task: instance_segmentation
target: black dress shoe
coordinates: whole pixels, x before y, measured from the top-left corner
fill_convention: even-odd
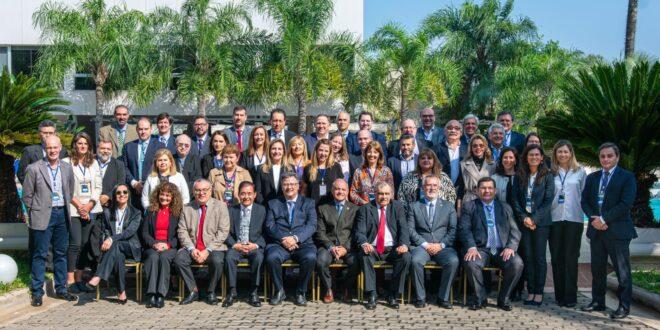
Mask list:
[[[427,304],[425,300],[417,300],[416,302],[415,300],[414,307],[419,308],[423,308],[427,306]]]
[[[500,309],[506,311],[510,311],[512,310],[512,306],[508,303],[498,303],[497,306]]]
[[[67,292],[63,292],[65,293],[60,293],[56,294],[55,298],[58,299],[59,299],[72,302],[78,300],[78,297]]]
[[[305,294],[298,293],[296,296],[295,301],[294,300],[295,305],[300,306],[306,306],[307,302],[305,296]]]
[[[365,304],[365,308],[368,310],[375,310],[377,305],[376,300],[376,294],[374,293],[370,293],[369,296],[367,303]]]
[[[284,290],[285,289],[282,289],[273,296],[270,298],[269,303],[271,305],[278,305],[282,303],[286,298],[286,296]]]
[[[146,308],[153,308],[157,307],[157,301],[156,294],[152,294],[148,296],[150,297],[149,298],[146,304]]]
[[[450,303],[452,302],[444,301],[438,301],[438,306],[445,309],[452,309],[453,307],[454,306]]]
[[[210,305],[217,305],[219,302],[219,300],[216,294],[217,293],[211,292],[207,294],[206,299],[206,303]]]
[[[118,299],[116,300],[117,304],[121,305],[125,305],[127,303],[127,299]]]
[[[156,302],[155,307],[160,309],[164,307],[164,296],[158,294],[156,298]]]
[[[256,292],[252,292],[254,293],[251,293],[249,298],[247,303],[254,307],[261,307],[261,305],[262,305],[258,295]]]
[[[84,291],[87,292],[95,292],[97,289],[98,285],[92,285],[88,282],[83,285],[84,287]],[[78,283],[75,284],[78,285]]]
[[[221,306],[226,308],[232,306],[234,302],[235,296],[235,294],[233,293],[229,293],[224,300]]]
[[[625,318],[629,315],[629,311],[625,309],[621,306],[619,306],[616,311],[615,311],[610,314],[610,318],[613,319],[621,319]]]
[[[36,307],[42,306],[43,302],[42,301],[42,296],[38,296],[34,295],[31,298],[31,306]]]
[[[199,296],[197,291],[192,291],[184,300],[179,303],[181,305],[185,305],[190,304],[193,302],[197,301]]]
[[[586,312],[599,311],[604,311],[606,310],[606,306],[599,304],[595,302],[592,302],[586,306],[582,307],[581,310]]]
[[[388,303],[387,301],[388,306],[394,309],[399,309],[399,303],[398,299],[396,299],[394,295],[390,295],[388,298]]]
[[[576,305],[576,303],[572,302],[574,303],[565,303],[563,307],[570,308],[574,308]]]
[[[482,309],[481,304],[474,302],[476,303],[470,303],[468,307],[469,307],[469,310],[473,310],[474,311]]]

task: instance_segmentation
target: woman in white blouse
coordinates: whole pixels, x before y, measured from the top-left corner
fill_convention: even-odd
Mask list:
[[[289,164],[285,156],[285,143],[280,139],[276,139],[270,142],[268,150],[268,158],[265,164],[258,167],[253,181],[255,184],[255,189],[258,193],[255,202],[263,205],[267,205],[268,201],[283,196],[283,194],[279,184],[281,176],[286,172],[291,172],[295,171],[294,167]]]
[[[161,182],[169,182],[177,186],[177,187],[181,193],[184,204],[188,204],[190,200],[188,186],[184,176],[176,171],[176,165],[174,161],[173,156],[168,149],[159,149],[155,154],[151,173],[147,178],[142,191],[141,199],[141,203],[145,211],[149,206],[149,196]]]
[[[90,238],[97,216],[103,211],[99,200],[102,190],[102,179],[99,165],[94,156],[91,137],[83,132],[77,134],[73,140],[71,157],[62,159],[72,165],[75,182],[75,187],[72,200],[69,206],[70,225],[69,232],[69,245],[67,255],[67,283],[72,286],[74,292],[85,292],[86,288],[82,280],[83,270],[92,264]]]
[[[551,228],[549,244],[550,248],[556,301],[559,306],[572,307],[576,306],[577,289],[578,261],[582,235],[584,226],[583,212],[581,208],[581,193],[585,185],[586,171],[577,163],[572,145],[568,140],[558,140],[553,149],[552,168],[555,184],[555,194],[551,211],[553,224]]]
[[[336,163],[340,164],[344,178],[345,182],[351,182],[351,176],[352,172],[350,168],[349,158],[345,141],[341,133],[337,132],[332,134],[331,141],[332,152],[335,158]]]

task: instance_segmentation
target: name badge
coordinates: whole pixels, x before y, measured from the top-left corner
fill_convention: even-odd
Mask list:
[[[604,199],[604,195],[603,193],[599,193],[598,196],[598,204],[601,205],[603,204]]]
[[[564,204],[565,200],[565,196],[563,193],[559,195],[558,198],[558,204]]]
[[[81,189],[81,193],[86,194],[90,193],[90,191],[89,184],[85,183],[82,183],[80,187]]]
[[[224,193],[224,197],[225,201],[230,202],[232,202],[233,198],[233,192],[230,190],[226,190]]]
[[[493,228],[495,226],[495,222],[491,219],[488,219],[487,221],[487,225],[489,228]]]
[[[60,197],[58,193],[54,192],[52,192],[51,197],[53,202],[58,202],[60,201]]]
[[[370,201],[374,201],[375,199],[375,194],[371,193],[369,193],[369,199]]]
[[[526,197],[526,211],[531,213],[532,211],[531,212],[532,206],[532,202],[531,197],[527,196],[529,197]]]
[[[325,196],[327,193],[326,185],[325,184],[321,184],[319,187],[319,195],[321,196]]]

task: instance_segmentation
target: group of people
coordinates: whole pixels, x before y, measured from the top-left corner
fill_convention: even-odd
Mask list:
[[[247,126],[247,108],[235,106],[232,126],[212,133],[206,117],[194,117],[192,136],[172,134],[173,119],[165,112],[156,118],[157,134],[153,136],[151,119],[144,117],[129,125],[129,109],[122,105],[115,107],[113,124],[100,128],[96,155],[92,152],[94,140],[86,133],[76,134],[69,154],[63,149],[52,122],[44,120],[39,127],[42,143],[25,149],[17,174],[24,187],[23,201],[29,210],[32,264],[32,305],[42,305],[44,269],[50,244],[52,248],[57,298],[76,300],[69,290],[90,291],[115,273],[120,303],[126,303],[124,261],[142,261],[147,282],[148,307],[162,308],[169,289],[172,266],[183,279],[188,293],[180,304],[189,304],[203,296],[208,304],[219,304],[216,287],[222,276],[227,276],[228,290],[222,305],[229,308],[237,298],[237,263],[248,261],[250,270],[249,305],[261,306],[258,292],[264,265],[276,287],[268,303],[278,306],[285,298],[282,264],[291,259],[300,267],[294,302],[304,306],[311,276],[315,269],[324,288],[323,302],[333,302],[335,294],[330,264],[346,264],[342,298],[350,301],[359,271],[364,272],[365,308],[376,309],[378,282],[374,265],[385,260],[393,269],[387,297],[388,306],[398,308],[408,274],[412,275],[416,308],[427,306],[425,265],[431,260],[443,270],[429,274],[438,285],[437,302],[441,308],[452,308],[449,291],[461,265],[473,290],[468,306],[474,311],[486,306],[486,281],[482,270],[489,265],[499,267],[504,275],[496,306],[505,311],[511,310],[511,300],[524,300],[524,305],[543,305],[547,261],[546,244],[550,245],[556,304],[573,308],[577,301],[578,260],[585,214],[588,220],[593,280],[593,300],[583,311],[604,310],[605,282],[608,255],[612,260],[619,280],[619,308],[610,315],[617,319],[628,316],[632,289],[628,245],[636,235],[630,214],[636,187],[634,174],[618,166],[619,150],[614,143],[604,142],[598,151],[602,168],[588,175],[576,160],[572,144],[565,140],[555,142],[551,155],[546,156],[540,135],[515,133],[513,114],[502,111],[483,136],[479,131],[479,118],[471,114],[437,127],[433,108],[420,111],[421,128],[414,119],[402,119],[400,137],[387,143],[385,136],[372,131],[373,116],[365,111],[358,115],[360,131],[349,132],[350,114],[341,111],[336,117],[337,131],[330,132],[331,118],[325,114],[316,116],[313,134],[298,135],[286,129],[286,113],[280,109],[271,110],[268,130],[265,126]],[[191,266],[201,264],[208,265],[208,285],[201,295]],[[94,276],[84,283],[83,270],[93,268]],[[527,298],[520,297],[526,282]]]

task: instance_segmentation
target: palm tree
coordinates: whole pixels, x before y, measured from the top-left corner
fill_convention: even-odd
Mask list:
[[[631,58],[634,53],[634,49],[636,29],[637,14],[638,4],[638,0],[628,0],[627,19],[626,25],[625,46],[625,58]]]
[[[46,119],[52,119],[51,115],[52,111],[63,111],[57,107],[68,105],[68,102],[62,99],[57,89],[41,86],[35,78],[20,74],[16,77],[11,76],[5,67],[0,78],[0,221],[16,221],[20,205],[17,193],[13,163],[15,158],[19,158],[22,148],[39,140],[35,133],[40,122]]]
[[[654,172],[660,165],[660,102],[660,62],[650,63],[642,59],[636,63],[632,61],[597,65],[589,69],[581,69],[577,76],[569,76],[566,83],[562,88],[566,98],[567,109],[554,111],[539,120],[538,125],[542,136],[550,141],[562,138],[571,140],[574,144],[576,155],[580,161],[593,166],[600,166],[597,151],[599,145],[607,141],[618,143],[621,152],[619,165],[635,173],[637,181],[637,195],[632,212],[636,225],[645,226],[653,224],[653,214],[649,206],[650,196],[649,190],[657,178]]]
[[[104,111],[104,101],[107,93],[114,90],[125,90],[130,88],[132,69],[142,66],[133,56],[141,46],[137,34],[144,19],[142,12],[115,6],[108,8],[104,0],[84,0],[76,9],[52,0],[42,4],[33,15],[34,24],[42,30],[42,38],[51,45],[42,48],[40,57],[36,65],[36,70],[41,80],[55,86],[63,86],[65,76],[72,71],[90,73],[95,85],[96,109],[96,128],[101,127]]]

